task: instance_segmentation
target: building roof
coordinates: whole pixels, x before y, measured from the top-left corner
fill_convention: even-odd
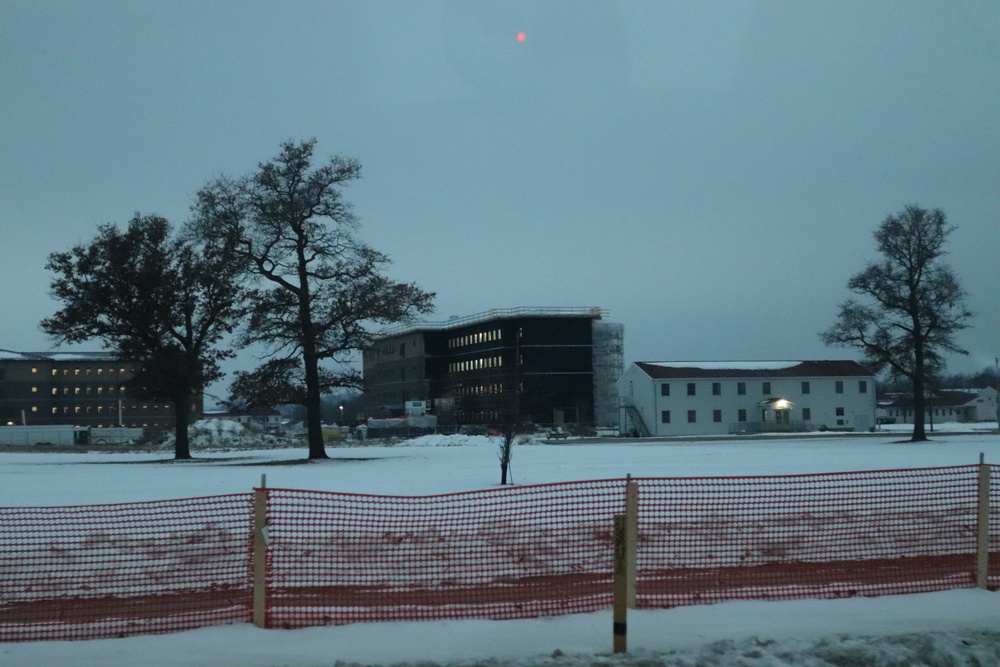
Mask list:
[[[0,349],[0,360],[15,361],[98,361],[117,361],[118,357],[113,352],[58,352],[54,351],[42,352],[22,352]]]
[[[943,390],[925,398],[925,407],[962,407],[976,402],[979,394],[948,390]],[[910,395],[896,397],[884,407],[901,408],[912,408],[914,403],[912,395]]]
[[[873,377],[873,373],[855,361],[845,360],[808,360],[806,361],[738,361],[678,362],[635,362],[636,366],[653,379],[742,378],[788,378],[811,377],[856,377],[860,376]]]
[[[440,331],[468,326],[484,322],[507,319],[530,317],[579,317],[600,320],[606,311],[598,307],[519,307],[506,309],[493,309],[479,313],[462,317],[454,316],[445,321],[434,322],[428,321],[422,321],[390,327],[379,333],[375,339],[382,339],[422,331]]]

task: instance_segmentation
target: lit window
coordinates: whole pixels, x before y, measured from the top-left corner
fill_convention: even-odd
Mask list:
[[[37,367],[32,367],[31,370],[32,375],[37,373]]]
[[[57,395],[58,393],[58,389],[55,387],[53,387],[52,390],[52,395]]]
[[[51,409],[51,413],[53,414],[57,414],[58,412],[58,408],[56,407],[52,407]]]
[[[38,411],[38,407],[36,406],[31,406],[31,407],[30,411],[33,413],[37,413]]]
[[[31,391],[31,393],[37,393],[38,391],[38,390],[37,386],[32,386]]]

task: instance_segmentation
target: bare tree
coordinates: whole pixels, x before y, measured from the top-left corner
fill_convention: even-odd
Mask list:
[[[321,395],[337,382],[324,381],[321,363],[332,362],[345,369],[355,351],[370,347],[377,326],[409,321],[418,314],[430,312],[434,295],[412,284],[391,281],[383,272],[390,259],[356,238],[357,223],[340,189],[360,176],[360,165],[354,160],[336,157],[313,169],[314,140],[297,143],[285,142],[277,158],[261,164],[255,174],[237,179],[221,178],[199,191],[196,207],[199,232],[207,238],[229,240],[249,268],[254,281],[247,307],[249,319],[239,341],[244,345],[263,343],[272,357],[298,361],[307,416],[309,458],[326,458],[321,429]],[[352,384],[345,375],[344,386]]]
[[[954,335],[968,326],[966,322],[973,314],[964,306],[965,293],[954,271],[941,261],[946,240],[955,227],[947,224],[944,213],[938,209],[930,211],[909,204],[899,213],[886,217],[874,233],[877,248],[883,259],[868,264],[866,268],[849,279],[848,289],[867,300],[864,304],[852,299],[840,304],[837,322],[820,335],[826,344],[855,347],[863,352],[865,365],[875,372],[887,370],[896,376],[908,378],[912,386],[914,417],[912,441],[925,441],[925,391],[928,380],[945,367],[944,352],[968,354],[954,342]]]
[[[193,397],[222,375],[218,363],[233,353],[217,346],[222,337],[235,329],[240,292],[237,267],[228,245],[197,244],[192,238],[174,235],[168,221],[160,217],[135,215],[124,232],[113,225],[102,225],[95,240],[49,256],[46,267],[57,276],[52,282],[52,294],[63,303],[63,308],[40,324],[48,334],[68,343],[100,340],[120,358],[139,362],[139,370],[127,384],[127,392],[138,398],[163,398],[173,403],[175,418],[175,459],[191,459],[188,432]]]

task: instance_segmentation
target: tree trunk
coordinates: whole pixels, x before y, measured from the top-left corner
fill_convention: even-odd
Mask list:
[[[915,371],[912,380],[914,420],[911,442],[922,442],[927,441],[925,426],[925,386],[924,367],[922,351],[918,343],[915,358]]]
[[[190,451],[189,438],[189,433],[188,429],[189,425],[191,409],[191,393],[188,391],[175,396],[174,401],[175,427],[175,460],[187,460],[192,458]]]
[[[308,459],[324,459],[329,458],[325,450],[325,445],[323,440],[321,414],[321,393],[319,379],[318,359],[312,346],[306,345],[304,350],[303,357],[306,388],[306,417],[308,437]]]
[[[920,306],[917,297],[917,287],[911,283],[909,293],[909,313],[911,317],[914,358],[914,364],[912,380],[913,394],[914,424],[911,442],[922,442],[927,440],[925,429],[925,390],[926,374],[924,352],[926,340],[919,316]]]
[[[508,481],[510,464],[512,457],[512,451],[513,443],[516,433],[512,432],[507,428],[502,436],[500,455],[501,471],[501,485],[507,485]]]

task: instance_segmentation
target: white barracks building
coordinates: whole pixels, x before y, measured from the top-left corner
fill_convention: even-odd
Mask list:
[[[872,373],[854,361],[821,360],[817,361],[639,362],[630,365],[618,382],[621,433],[635,436],[683,436],[824,430],[868,431],[876,425],[875,377]]]

